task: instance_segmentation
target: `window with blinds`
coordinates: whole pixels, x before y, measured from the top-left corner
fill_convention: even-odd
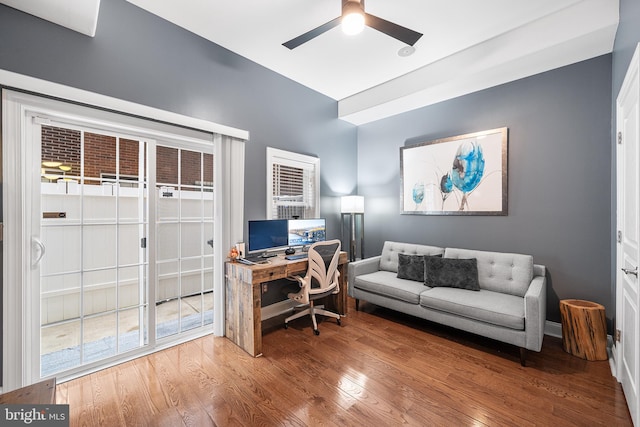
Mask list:
[[[267,176],[267,215],[268,219],[315,218],[319,217],[319,162],[318,158],[271,148],[267,148],[267,173],[271,176]]]

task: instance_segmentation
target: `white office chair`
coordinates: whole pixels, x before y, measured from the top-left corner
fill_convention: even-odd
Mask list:
[[[338,264],[341,248],[341,244],[340,240],[329,240],[331,241],[318,242],[311,245],[308,251],[308,270],[304,277],[296,276],[292,278],[298,281],[300,287],[300,291],[296,293],[289,293],[287,297],[303,305],[308,305],[308,308],[290,316],[285,319],[285,330],[288,326],[288,322],[306,315],[311,315],[315,335],[319,335],[319,332],[315,315],[319,314],[337,319],[338,326],[341,324],[341,317],[339,314],[324,310],[324,306],[314,306],[314,301],[339,292],[339,277]]]

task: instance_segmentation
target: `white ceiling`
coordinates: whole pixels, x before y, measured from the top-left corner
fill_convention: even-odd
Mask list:
[[[3,4],[52,22],[89,36],[93,37],[95,35],[97,22],[99,11],[100,0],[0,0],[0,4]]]
[[[415,54],[401,58],[398,53],[404,44],[369,27],[357,36],[345,36],[338,26],[291,51],[281,44],[337,17],[341,11],[341,0],[250,0],[236,1],[192,0],[127,0],[127,1],[308,87],[337,100],[339,117],[355,124],[361,124],[570,64],[611,52],[618,23],[619,0],[366,0],[366,12],[425,34],[415,45]],[[48,4],[52,18],[42,17],[64,25],[60,18],[69,18],[69,4],[82,10],[89,3],[99,6],[99,0],[0,0],[0,2],[32,13]],[[56,14],[52,3],[67,5]]]

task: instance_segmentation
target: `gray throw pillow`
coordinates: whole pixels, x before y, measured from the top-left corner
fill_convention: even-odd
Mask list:
[[[431,257],[425,257],[424,261],[425,271],[424,269],[425,285],[432,287],[451,287],[469,290],[479,291],[480,289],[478,278],[477,259],[459,259]]]
[[[410,255],[398,253],[398,266],[397,277],[401,279],[413,280],[414,281],[424,282],[425,278],[424,273],[425,275],[424,255]]]

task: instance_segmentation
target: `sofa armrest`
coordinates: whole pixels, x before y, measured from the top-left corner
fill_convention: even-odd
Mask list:
[[[379,265],[381,256],[377,256],[368,258],[358,261],[350,262],[348,265],[348,295],[353,297],[353,289],[355,281],[355,277],[361,275],[366,274],[373,273],[379,270]]]
[[[539,352],[541,350],[544,334],[544,330],[546,319],[546,276],[534,276],[527,292],[524,297],[525,301],[525,348]]]

